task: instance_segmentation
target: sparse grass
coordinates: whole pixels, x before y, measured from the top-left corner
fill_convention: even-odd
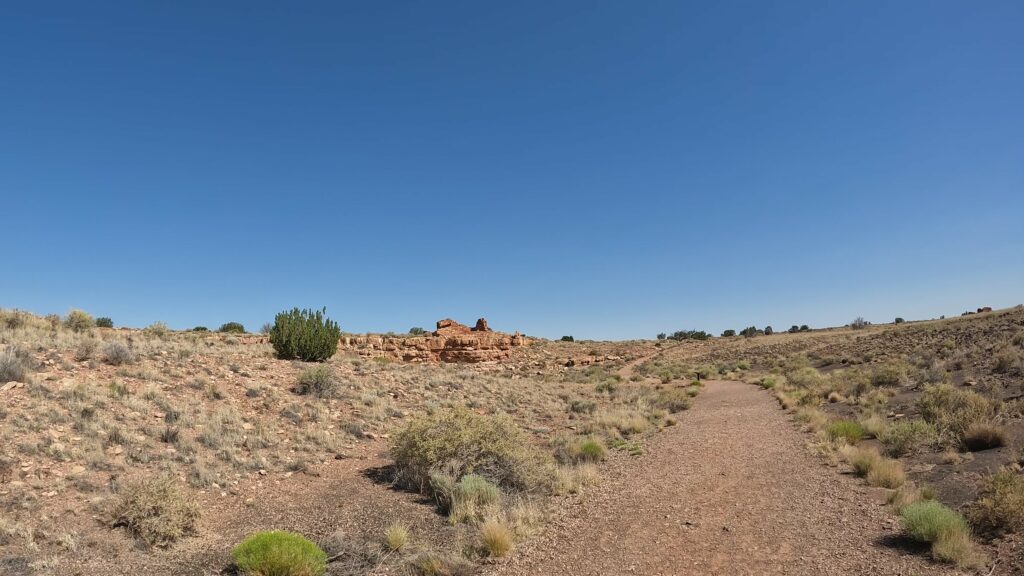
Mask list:
[[[864,438],[865,432],[862,426],[857,422],[846,420],[839,420],[829,424],[826,429],[826,435],[832,441],[842,440],[851,445],[855,445]]]
[[[672,413],[677,413],[689,409],[691,401],[685,390],[680,389],[660,390],[654,404],[658,407],[666,410]]]
[[[998,534],[1008,532],[1024,533],[1024,476],[1010,468],[1004,468],[986,479],[982,484],[980,496],[971,509],[970,517],[973,524],[983,531]]]
[[[283,531],[266,531],[253,534],[232,550],[232,555],[240,571],[247,576],[321,576],[326,570],[327,556],[318,546],[299,534]]]
[[[504,557],[512,550],[514,543],[514,536],[511,530],[502,522],[492,519],[488,519],[481,524],[480,529],[480,539],[482,551],[487,555],[493,557]]]
[[[115,497],[106,513],[107,522],[114,527],[124,527],[134,536],[152,547],[167,547],[179,539],[194,532],[200,512],[197,504],[168,477],[154,479],[142,480],[127,483]]]

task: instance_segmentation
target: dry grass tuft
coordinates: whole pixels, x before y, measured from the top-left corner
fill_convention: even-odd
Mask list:
[[[1007,435],[1005,429],[1000,426],[994,424],[978,422],[971,425],[966,431],[963,442],[965,448],[971,451],[980,451],[1005,446],[1007,443]]]
[[[393,523],[385,530],[384,537],[385,547],[391,551],[399,551],[408,544],[410,537],[409,530],[406,525],[399,523]]]
[[[480,527],[480,539],[482,551],[487,555],[493,557],[504,557],[512,550],[514,543],[514,536],[511,530],[503,523],[493,519],[489,519],[482,523]]]

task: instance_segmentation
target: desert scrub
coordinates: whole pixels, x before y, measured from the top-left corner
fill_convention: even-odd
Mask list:
[[[253,534],[232,550],[232,555],[239,570],[249,576],[321,576],[326,570],[327,556],[318,546],[299,534],[283,531],[265,531]]]
[[[0,385],[5,384],[10,381],[14,381],[23,382],[27,377],[29,370],[28,354],[24,353],[19,349],[9,346],[0,352]]]
[[[88,330],[93,327],[95,323],[92,316],[82,310],[72,309],[65,317],[63,322],[65,327],[75,332],[80,332]]]
[[[894,457],[900,457],[914,453],[934,443],[937,436],[934,426],[922,420],[905,420],[893,423],[889,425],[879,433],[878,438],[883,445],[886,453]]]
[[[865,432],[863,428],[859,423],[847,420],[839,420],[829,424],[826,429],[826,436],[832,441],[842,440],[851,445],[856,444],[865,437]]]
[[[906,506],[901,513],[901,518],[904,529],[913,539],[931,544],[933,557],[938,560],[964,566],[973,565],[978,559],[970,538],[970,531],[967,523],[961,515],[935,500],[919,502]]]
[[[111,318],[107,317],[98,317],[95,321],[95,326],[102,328],[113,328],[114,324]]]
[[[335,395],[337,391],[338,385],[333,369],[327,365],[317,365],[304,370],[300,375],[296,387],[296,392],[305,395],[307,394],[322,398],[331,397]]]
[[[655,406],[666,410],[671,413],[681,412],[690,408],[690,397],[684,389],[672,389],[670,390],[664,390],[660,391],[654,401]]]
[[[299,359],[309,362],[322,362],[333,356],[336,352],[341,332],[337,323],[326,317],[326,308],[317,311],[296,309],[279,313],[275,318],[275,322],[269,333],[269,339],[279,359]]]
[[[1024,532],[1024,476],[1009,468],[1004,468],[986,479],[982,485],[979,498],[972,507],[970,514],[971,522],[981,530],[995,534],[1010,532]]]
[[[150,546],[165,547],[185,536],[195,533],[195,526],[200,514],[198,505],[167,476],[156,479],[141,480],[127,483],[114,498],[106,513],[106,519],[111,527],[124,527],[134,536]]]
[[[918,401],[918,407],[923,418],[936,426],[940,434],[944,435],[948,441],[962,444],[968,429],[974,424],[988,420],[994,415],[995,407],[993,402],[977,393],[971,391],[958,389],[948,384],[941,384],[927,387]]]
[[[395,435],[389,451],[395,460],[399,482],[421,491],[428,489],[431,472],[446,466],[450,467],[453,476],[460,478],[467,474],[479,474],[503,489],[525,491],[546,491],[550,489],[554,473],[553,458],[535,446],[527,435],[507,416],[484,416],[476,414],[463,407],[440,409],[432,414],[416,418]]]
[[[135,356],[129,346],[123,342],[119,341],[112,341],[105,344],[102,349],[103,359],[106,363],[117,366],[134,362]]]

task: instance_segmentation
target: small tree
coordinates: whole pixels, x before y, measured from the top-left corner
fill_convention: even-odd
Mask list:
[[[765,335],[771,335],[774,333],[773,329],[770,325],[765,327],[764,331],[763,331]]]
[[[416,336],[420,336],[425,334],[426,332],[425,328],[419,327],[413,327],[409,329],[409,334]]]
[[[664,333],[660,333],[656,335],[657,340],[665,340],[667,336],[666,333],[662,332]]]
[[[895,320],[895,324],[900,324],[905,322],[905,320],[901,317],[896,317]]]
[[[243,324],[236,322],[228,322],[221,325],[217,332],[227,333],[231,333],[244,334],[246,331]]]
[[[569,335],[566,335],[561,337],[560,341],[565,342],[573,342],[575,341],[573,336]]]
[[[107,317],[100,317],[95,319],[95,326],[102,328],[113,328],[113,322],[111,318]]]
[[[787,331],[790,333],[796,333],[800,331],[800,327],[796,325],[792,325],[790,329]]]
[[[326,308],[318,311],[293,309],[294,310],[279,313],[275,318],[275,322],[270,332],[269,339],[279,359],[299,359],[311,362],[321,362],[327,360],[336,353],[341,331],[337,323],[326,317]]]
[[[736,335],[736,331],[733,329],[727,329],[722,332],[722,337],[732,337]]]
[[[857,317],[850,323],[850,327],[854,329],[862,329],[871,324],[862,317]]]
[[[810,330],[809,326],[805,324],[800,326],[800,331],[803,332],[810,331]]]
[[[754,326],[750,326],[741,330],[740,335],[749,338],[756,336],[760,331]]]

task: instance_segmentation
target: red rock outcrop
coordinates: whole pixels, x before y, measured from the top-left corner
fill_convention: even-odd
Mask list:
[[[504,360],[510,357],[513,349],[527,344],[527,338],[517,332],[511,335],[494,331],[489,328],[485,319],[481,318],[472,329],[451,319],[437,321],[437,328],[432,334],[421,336],[377,336],[373,335],[349,337],[343,337],[341,343],[342,348],[353,350],[363,357],[382,357],[409,362],[434,362],[473,363]]]

